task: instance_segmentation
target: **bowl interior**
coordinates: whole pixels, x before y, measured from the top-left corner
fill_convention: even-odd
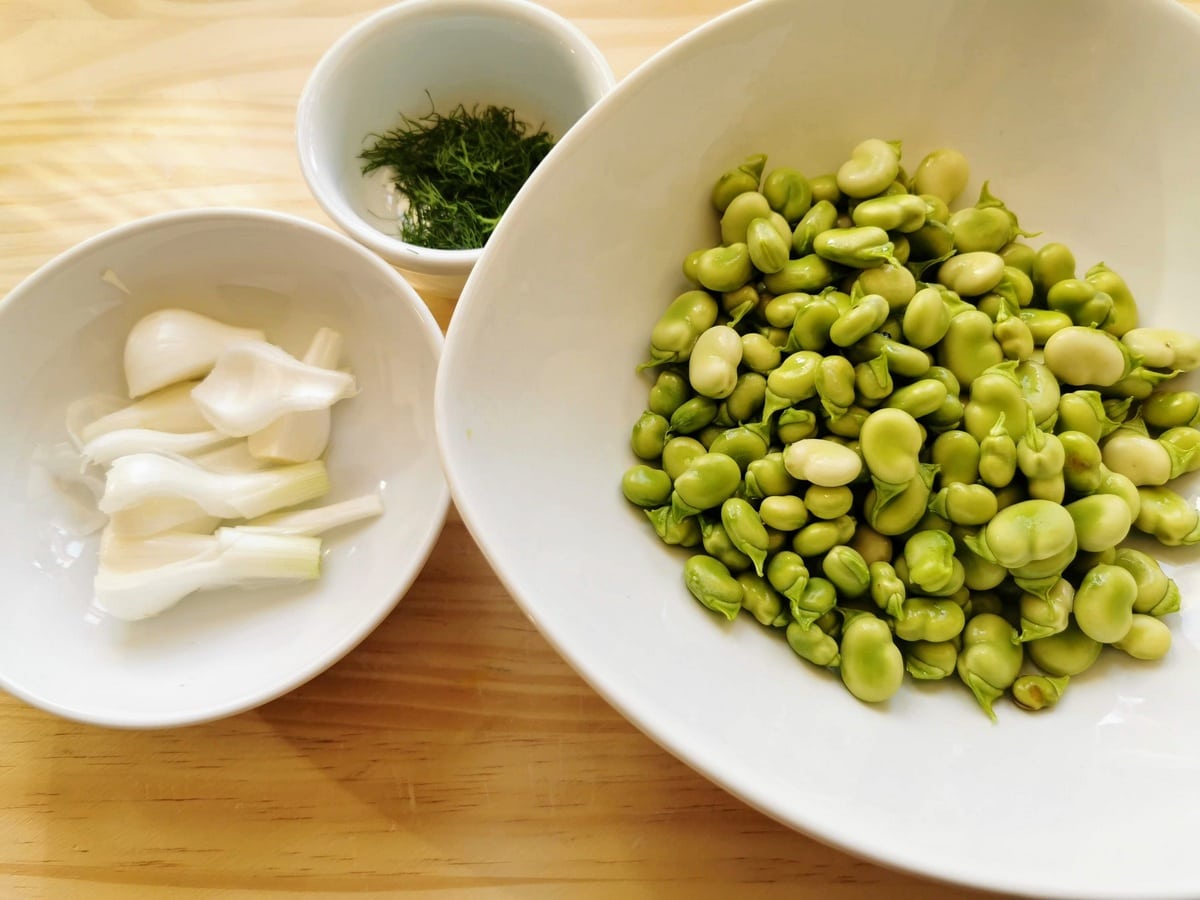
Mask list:
[[[679,266],[686,253],[720,240],[708,193],[715,177],[753,152],[814,175],[833,171],[864,137],[902,139],[909,172],[927,151],[946,144],[964,150],[974,169],[964,200],[973,202],[983,180],[1020,215],[1023,227],[1072,246],[1083,269],[1102,259],[1128,279],[1148,322],[1200,329],[1190,298],[1200,273],[1200,219],[1193,212],[1200,181],[1192,150],[1200,139],[1200,110],[1192,86],[1200,79],[1200,27],[1172,3],[916,1],[897,17],[888,4],[754,3],[705,26],[628,78],[570,134],[514,204],[469,283],[450,327],[437,392],[439,438],[459,510],[501,577],[548,638],[616,707],[678,756],[772,816],[841,846],[903,868],[993,888],[1068,896],[1195,896],[1200,887],[1188,850],[1200,813],[1187,799],[1200,791],[1200,626],[1194,601],[1200,582],[1194,551],[1159,553],[1184,592],[1184,611],[1171,622],[1176,646],[1161,664],[1138,664],[1112,654],[1070,688],[1062,705],[1044,716],[1023,715],[1005,702],[993,726],[960,684],[912,684],[881,709],[857,703],[833,676],[798,660],[782,640],[744,616],[728,625],[696,604],[682,585],[683,551],[665,547],[620,495],[619,476],[632,463],[629,429],[645,406],[650,378],[633,370],[645,357],[651,327],[669,300],[686,288]]]
[[[590,54],[570,27],[527,3],[416,0],[388,9],[360,25],[332,50],[316,70],[299,112],[300,153],[321,202],[339,223],[397,262],[396,253],[454,259],[454,251],[434,251],[401,243],[397,235],[402,199],[392,190],[385,170],[363,178],[359,156],[374,136],[401,125],[401,116],[424,117],[432,108],[445,115],[457,106],[508,106],[533,129],[544,127],[555,137],[561,136],[608,88],[612,78],[599,54]],[[458,251],[457,256],[475,258],[476,251]]]
[[[448,501],[433,435],[432,394],[441,334],[418,298],[393,271],[353,243],[323,228],[279,215],[217,211],[161,217],[126,226],[78,247],[19,286],[0,308],[0,397],[7,423],[0,441],[0,480],[7,501],[0,507],[0,566],[8,585],[0,596],[6,627],[0,631],[0,679],[7,688],[31,701],[71,717],[127,726],[171,724],[218,716],[267,700],[320,671],[357,643],[388,613],[420,569],[442,524]],[[315,329],[325,324],[345,334],[344,363],[354,370],[362,393],[336,406],[328,460],[332,502],[381,489],[387,512],[381,517],[326,536],[322,579],[299,586],[197,594],[157,618],[129,624],[89,613],[97,537],[79,537],[35,461],[65,439],[64,412],[69,402],[98,392],[122,394],[122,345],[130,327],[145,312],[170,306],[192,309],[231,323],[262,328],[270,339],[299,357]],[[101,277],[114,272],[130,294]]]

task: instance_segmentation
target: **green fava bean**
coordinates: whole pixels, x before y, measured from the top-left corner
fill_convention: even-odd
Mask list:
[[[998,252],[1004,260],[1006,265],[1020,270],[1028,277],[1032,278],[1033,266],[1036,252],[1030,245],[1014,240],[1005,245]]]
[[[699,554],[691,557],[686,561],[684,568],[684,577],[687,588],[704,606],[723,615],[729,620],[733,620],[742,607],[743,589],[741,585],[721,562],[709,556]]]
[[[838,212],[834,204],[826,200],[821,200],[813,205],[801,218],[792,233],[792,250],[799,257],[814,253],[813,244],[818,235],[835,227],[838,219]]]
[[[1034,339],[1031,331],[1026,323],[1017,316],[1002,313],[997,320],[993,330],[993,336],[1000,346],[1005,357],[1010,360],[1023,361],[1029,360],[1035,349]]]
[[[836,519],[850,512],[854,502],[854,495],[852,490],[847,486],[831,487],[826,487],[818,485],[810,485],[804,494],[804,504],[807,510],[816,517],[827,520]]]
[[[1004,361],[1003,349],[994,337],[992,320],[984,313],[972,309],[953,317],[950,322],[945,336],[936,349],[938,364],[949,369],[962,385],[969,385],[988,368]]]
[[[1156,560],[1145,553],[1132,548],[1122,548],[1114,554],[1112,563],[1123,568],[1133,576],[1138,586],[1138,591],[1133,608],[1135,613],[1162,616],[1179,610],[1180,602],[1180,593],[1177,584],[1164,573]]]
[[[898,691],[902,683],[905,670],[903,656],[893,640],[891,631],[886,623],[870,614],[861,613],[849,619],[843,627],[840,649],[841,655],[840,672],[844,685],[857,699],[873,703],[886,701]]]
[[[880,401],[889,396],[894,389],[894,385],[885,355],[882,354],[868,361],[858,363],[855,367],[855,390],[858,397],[863,403],[872,403]]]
[[[784,610],[782,601],[779,595],[763,577],[750,572],[742,572],[735,577],[742,590],[742,608],[752,615],[760,624],[769,627],[783,628],[789,623],[789,618]]]
[[[1020,385],[1022,394],[1034,415],[1035,422],[1040,426],[1052,420],[1058,410],[1061,399],[1061,391],[1057,381],[1052,372],[1044,365],[1033,360],[1023,360],[1012,370]]]
[[[800,172],[791,168],[781,167],[774,170],[768,174],[763,184],[762,192],[773,210],[783,216],[788,223],[796,223],[810,208],[813,200],[811,187],[807,178]]]
[[[820,556],[826,553],[840,542],[840,536],[839,529],[835,522],[820,520],[806,525],[795,533],[792,542],[792,549],[803,557],[812,558]]]
[[[1071,621],[1064,631],[1030,642],[1026,645],[1031,659],[1038,667],[1052,676],[1073,677],[1084,672],[1094,664],[1103,649],[1103,645],[1083,633],[1076,622]]]
[[[735,197],[743,193],[757,191],[766,160],[766,155],[757,154],[749,157],[736,168],[724,173],[717,181],[712,190],[711,201],[717,211],[723,213]]]
[[[1049,309],[1059,311],[1069,316],[1076,326],[1097,327],[1111,316],[1113,305],[1112,299],[1109,295],[1099,291],[1089,282],[1069,277],[1051,286],[1046,295],[1046,304]]]
[[[805,439],[786,446],[783,452],[785,465],[789,473],[797,479],[826,487],[836,487],[853,482],[861,472],[862,461],[855,451],[832,440],[820,439]]]
[[[954,254],[953,233],[948,225],[927,215],[927,221],[921,228],[905,236],[909,244],[909,265],[915,276],[922,276],[926,270],[939,264]]]
[[[924,440],[920,426],[909,413],[901,409],[885,408],[872,412],[862,426],[860,437],[864,460],[873,477],[886,484],[906,485],[917,477],[919,468],[919,455],[923,447]]]
[[[645,511],[647,517],[659,538],[665,543],[673,546],[692,547],[701,543],[702,537],[700,524],[695,516],[676,517],[670,504],[654,509]]]
[[[1175,427],[1194,427],[1200,424],[1200,394],[1193,391],[1167,391],[1154,393],[1143,401],[1140,408],[1141,416],[1149,427],[1166,430]]]
[[[1050,289],[1060,281],[1074,278],[1076,265],[1074,255],[1064,244],[1053,242],[1045,245],[1036,251],[1033,260],[1031,276],[1037,294],[1042,297],[1046,297]]]
[[[860,406],[850,406],[836,419],[831,418],[827,420],[826,425],[831,435],[851,440],[858,439],[861,434],[861,428],[866,419],[870,415],[870,411]],[[855,383],[857,390],[857,376]]]
[[[644,465],[635,465],[627,470],[622,477],[622,492],[627,500],[637,506],[649,509],[660,507],[669,501],[672,485],[672,480],[665,471]]]
[[[761,417],[761,412],[764,406],[766,390],[766,378],[761,374],[752,371],[742,373],[738,378],[733,391],[724,401],[723,407],[730,420],[736,423],[745,423]]]
[[[776,437],[780,443],[786,445],[810,438],[819,432],[819,424],[815,413],[806,409],[789,408],[781,411],[776,420]]]
[[[732,572],[740,572],[750,569],[753,563],[750,558],[736,548],[721,522],[702,518],[700,522],[701,540],[705,553],[718,560]]]
[[[721,509],[721,519],[722,525],[736,548],[750,558],[757,574],[762,575],[769,544],[769,538],[759,514],[748,501],[735,497],[731,497],[723,502]]]
[[[1138,326],[1138,312],[1136,300],[1124,279],[1102,262],[1087,270],[1085,280],[1101,292],[1108,295],[1112,301],[1111,313],[1101,326],[1106,331],[1118,337]]]
[[[651,334],[650,360],[647,365],[687,361],[693,347],[700,335],[715,323],[719,311],[717,302],[705,291],[688,291],[675,298],[653,327]]]
[[[722,243],[727,246],[739,243],[746,243],[750,224],[756,219],[769,219],[772,210],[766,196],[756,191],[742,192],[732,199],[721,217],[720,224]]]
[[[741,334],[742,348],[742,364],[754,373],[764,376],[779,366],[782,358],[780,348],[771,343],[769,339],[758,333]]]
[[[791,601],[797,601],[802,597],[810,576],[807,568],[801,556],[789,550],[781,550],[770,557],[766,569],[766,578],[774,589]]]
[[[1094,494],[1072,502],[1065,507],[1075,523],[1077,538],[1081,551],[1098,552],[1114,547],[1125,539],[1132,525],[1129,507],[1122,499],[1112,495]]]
[[[873,529],[865,525],[859,525],[856,530],[850,544],[864,559],[869,564],[876,562],[885,562],[891,560],[893,553],[893,549],[891,539],[880,534]]]
[[[1122,424],[1110,418],[1104,404],[1102,396],[1095,390],[1078,390],[1062,393],[1058,405],[1058,416],[1056,424],[1060,434],[1065,431],[1075,431],[1083,433],[1098,443]]]
[[[901,614],[895,621],[896,636],[907,641],[922,641],[939,642],[952,640],[962,632],[965,624],[965,618],[962,608],[951,599],[933,599],[921,597],[910,597],[904,602]]]
[[[748,424],[725,430],[716,438],[708,448],[710,453],[720,453],[730,457],[738,464],[743,473],[747,470],[750,463],[767,455],[769,428],[755,424]]]
[[[928,467],[921,467],[917,476],[905,484],[896,486],[900,490],[880,490],[889,486],[879,480],[875,480],[875,486],[865,497],[863,506],[864,516],[873,529],[885,535],[900,535],[912,530],[921,520],[925,514],[929,503],[933,473]]]
[[[789,259],[778,272],[765,275],[763,281],[768,291],[774,294],[782,294],[792,292],[805,292],[809,293],[823,289],[832,283],[836,276],[836,272],[829,262],[814,253],[795,259]]]
[[[1094,385],[1105,386],[1117,384],[1134,369],[1134,361],[1127,347],[1111,334],[1093,328],[1074,326],[1055,332],[1047,341],[1044,348],[1044,363],[1061,382],[1074,385]]]
[[[793,620],[803,626],[810,626],[836,606],[838,597],[836,589],[832,582],[825,578],[810,576],[798,598],[791,601],[789,610]]]
[[[908,569],[907,580],[910,584],[921,589],[921,593],[938,593],[949,585],[954,575],[955,543],[951,535],[943,531],[926,530],[915,533],[905,542],[903,558]]]
[[[768,374],[766,383],[767,391],[764,409],[764,419],[780,409],[816,396],[816,384],[817,372],[823,358],[818,352],[807,350],[801,350],[787,356],[778,368]]]
[[[950,430],[938,435],[931,446],[931,462],[938,466],[942,486],[958,483],[970,485],[975,483],[979,477],[980,444],[970,433],[960,430]]]
[[[1016,444],[1007,426],[1006,416],[1002,413],[986,436],[980,442],[980,458],[979,465],[980,477],[984,483],[994,488],[1005,488],[1015,476],[1017,459]]]
[[[762,499],[759,509],[759,515],[765,524],[782,532],[796,531],[806,525],[809,519],[809,512],[802,498],[792,495],[772,495]]]
[[[654,460],[660,457],[664,448],[669,422],[664,417],[649,411],[645,411],[634,424],[631,434],[631,448],[636,456],[645,460]]]
[[[662,462],[664,470],[672,482],[697,458],[704,455],[707,451],[701,443],[693,438],[687,437],[674,437],[669,440],[664,447],[662,455]]]
[[[661,370],[649,394],[648,411],[669,419],[681,404],[692,397],[691,387],[686,377],[679,371],[670,368]]]
[[[718,412],[718,403],[711,398],[699,396],[690,399],[681,404],[670,417],[669,424],[669,434],[694,434],[709,426],[715,419]]]
[[[1084,577],[1075,593],[1073,608],[1074,618],[1081,631],[1089,637],[1101,643],[1111,643],[1121,640],[1129,633],[1133,619],[1133,607],[1137,594],[1137,585],[1132,575],[1123,568],[1113,565],[1099,565],[1092,568]]]
[[[1047,340],[1055,333],[1074,324],[1070,318],[1064,313],[1052,310],[1036,308],[1022,309],[1019,313],[1019,318],[1027,325],[1036,347],[1044,346]]]
[[[908,378],[920,378],[927,374],[931,366],[931,359],[929,354],[917,348],[903,344],[878,333],[867,336],[850,350],[855,362],[867,361],[881,355],[885,356],[889,371],[894,374]]]
[[[917,230],[925,224],[928,207],[920,197],[909,194],[899,194],[863,200],[856,205],[851,216],[856,226],[873,226],[888,231],[898,231],[902,233],[909,233]]]
[[[741,241],[727,246],[708,249],[701,254],[696,263],[695,268],[696,277],[701,285],[709,290],[723,293],[737,290],[750,281],[753,274],[753,267],[747,245]]]
[[[1027,711],[1038,711],[1051,708],[1058,703],[1066,689],[1069,679],[1065,677],[1054,677],[1030,674],[1018,677],[1011,687],[1012,698],[1019,707]]]
[[[1129,330],[1120,339],[1120,343],[1131,351],[1146,367],[1177,371],[1192,371],[1200,366],[1200,338],[1174,329],[1141,327]]]
[[[896,178],[900,170],[899,162],[900,154],[898,145],[875,138],[862,141],[853,150],[850,158],[836,172],[836,185],[844,196],[858,199],[871,197],[884,191]]]
[[[833,584],[839,596],[854,599],[866,595],[870,584],[870,577],[867,561],[853,548],[846,545],[836,545],[829,550],[822,561],[822,570],[825,578]]]
[[[742,474],[737,462],[727,455],[710,452],[693,460],[685,471],[674,480],[673,505],[678,501],[693,511],[699,511],[719,506],[734,494],[741,482]]]
[[[830,328],[829,339],[838,347],[848,347],[879,328],[890,314],[890,308],[886,299],[878,294],[867,294],[857,300],[851,308],[841,314]]]
[[[696,433],[696,437],[705,448],[707,452],[713,443],[724,431],[726,427],[713,424],[705,427]]]
[[[1004,274],[1004,261],[997,253],[974,252],[955,255],[943,263],[938,270],[938,282],[964,297],[981,297],[996,288]]]
[[[868,564],[868,571],[870,580],[869,593],[877,607],[893,618],[901,616],[902,606],[907,596],[905,584],[896,572],[894,567],[887,560],[876,560]]]
[[[821,629],[815,625],[807,626],[794,622],[787,626],[786,633],[787,643],[798,656],[816,665],[824,667],[836,667],[840,662],[839,644]]]
[[[756,269],[765,274],[772,274],[780,271],[789,258],[791,233],[789,228],[787,239],[783,237],[769,219],[763,218],[753,219],[747,228],[746,243],[751,261]]]
[[[1064,450],[1063,476],[1067,488],[1076,493],[1091,494],[1099,487],[1102,476],[1100,470],[1102,459],[1100,447],[1090,436],[1080,431],[1064,431],[1058,434]]]
[[[855,376],[853,365],[845,357],[831,355],[823,358],[817,369],[815,381],[818,396],[822,405],[829,417],[834,419],[842,417],[855,402]]]
[[[994,517],[999,510],[996,495],[984,485],[954,482],[939,490],[930,501],[930,510],[957,525],[968,526],[984,525]]]
[[[964,568],[964,584],[968,590],[975,592],[984,591],[989,591],[999,586],[1008,576],[1008,570],[996,563],[985,559],[977,554],[966,543],[960,543],[958,550],[958,558]]]
[[[1032,410],[1027,412],[1025,432],[1017,443],[1017,464],[1022,473],[1030,480],[1045,479],[1062,473],[1065,462],[1065,451],[1060,440],[1056,435],[1044,432],[1037,427]]]
[[[716,399],[723,399],[731,394],[737,382],[738,369],[742,356],[742,338],[734,329],[724,325],[714,325],[701,334],[693,348],[689,361],[689,380],[693,389],[700,395]]]
[[[926,349],[935,345],[945,337],[950,325],[950,315],[940,293],[935,288],[924,288],[914,295],[905,309],[902,326],[904,337],[909,344],[920,349]]]
[[[905,411],[915,419],[930,415],[940,409],[948,395],[945,385],[934,379],[922,379],[899,389],[895,390],[885,403],[886,407]]]
[[[1006,212],[996,207],[970,207],[955,212],[950,218],[948,225],[953,233],[955,249],[960,253],[976,252],[980,251],[998,253],[1013,237],[1011,220]]]
[[[1141,660],[1157,660],[1163,658],[1169,650],[1172,638],[1170,629],[1159,619],[1149,615],[1135,614],[1132,618],[1132,624],[1126,636],[1117,641],[1113,642],[1113,646],[1123,651],[1132,657]]]
[[[1017,363],[1010,360],[990,367],[978,375],[970,385],[970,398],[964,409],[964,425],[966,430],[982,443],[990,434],[1003,416],[1004,426],[1014,441],[1022,437],[1026,430],[1030,409],[1023,392],[1021,383],[1015,373]]]
[[[812,191],[814,203],[827,202],[833,205],[840,203],[843,198],[841,191],[837,184],[836,175],[831,173],[809,179],[810,187]]]
[[[948,205],[954,202],[965,187],[969,176],[969,167],[966,159],[960,151],[948,148],[941,148],[931,152],[922,159],[914,173],[912,181],[914,190],[920,194],[929,194],[938,198]]]
[[[1133,522],[1137,529],[1157,539],[1161,543],[1168,546],[1184,546],[1200,543],[1200,513],[1179,494],[1166,486],[1146,486],[1137,488],[1139,508]]]
[[[894,265],[889,262],[884,264],[861,270],[855,280],[855,285],[865,294],[878,294],[886,300],[892,313],[904,309],[910,302],[917,292],[917,282],[910,270],[902,265]],[[897,251],[900,245],[896,243]],[[892,337],[899,337],[898,333]],[[896,256],[899,261],[899,252]]]
[[[812,299],[810,294],[798,292],[791,292],[772,297],[763,308],[763,315],[771,327],[790,330],[794,323],[798,310],[803,304]]]
[[[814,296],[809,298],[799,306],[784,348],[787,353],[802,350],[818,351],[822,349],[828,344],[830,331],[842,312],[833,300],[823,296]]]
[[[1021,644],[1016,641],[1017,633],[1007,621],[993,613],[976,614],[966,625],[962,633],[962,645],[957,664],[958,675],[973,693],[977,701],[991,719],[996,720],[993,704],[1015,681],[1019,674],[1024,655]]]
[[[1021,632],[1017,640],[1023,642],[1037,640],[1064,631],[1069,623],[1074,601],[1075,591],[1071,584],[1063,578],[1059,578],[1043,597],[1028,593],[1022,593],[1019,602]]]
[[[886,231],[880,228],[868,226],[864,227],[832,228],[821,233],[814,239],[813,250],[818,257],[833,263],[853,268],[868,268],[886,262],[896,264],[893,253],[894,245],[890,240]]]
[[[1074,546],[1076,540],[1074,522],[1069,514],[1061,505],[1047,500],[1034,499],[1018,503],[999,511],[980,534],[972,549],[980,555],[1012,570],[1034,562],[1051,558]]]
[[[906,670],[915,680],[940,680],[954,674],[957,662],[958,650],[953,640],[939,642],[919,641],[909,644],[904,652]]]

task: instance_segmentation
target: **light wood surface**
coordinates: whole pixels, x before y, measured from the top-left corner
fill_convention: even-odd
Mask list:
[[[453,513],[425,571],[394,614],[348,658],[308,684],[259,710],[213,724],[164,732],[124,733],[71,724],[0,694],[0,897],[160,898],[458,896],[494,898],[680,897],[947,898],[977,895],[876,867],[790,831],[748,808],[665,753],[616,714],[556,655],[516,608]],[[305,188],[293,150],[293,107],[312,65],[336,37],[382,3],[355,0],[0,0],[0,295],[61,250],[112,225],[152,213],[192,206],[245,205],[291,212],[330,225]],[[731,0],[543,0],[578,24],[605,52],[619,78],[669,41],[736,4]],[[451,310],[450,297],[427,299],[444,327]]]

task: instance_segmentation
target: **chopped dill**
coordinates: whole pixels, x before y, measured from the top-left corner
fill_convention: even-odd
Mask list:
[[[542,127],[528,135],[529,126],[508,107],[465,108],[461,103],[446,115],[433,110],[431,97],[431,112],[418,118],[403,116],[400,126],[382,135],[372,134],[375,143],[361,154],[363,175],[386,166],[391,168],[394,187],[407,198],[409,205],[400,226],[400,237],[406,242],[437,249],[466,249],[484,246],[516,193],[553,146],[554,140]]]

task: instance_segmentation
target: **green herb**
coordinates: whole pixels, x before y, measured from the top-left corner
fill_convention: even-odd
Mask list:
[[[383,167],[391,167],[396,189],[407,197],[409,205],[401,225],[400,236],[406,242],[437,249],[464,249],[484,246],[510,202],[553,145],[553,138],[541,128],[529,136],[527,124],[517,118],[513,109],[489,105],[481,111],[460,104],[445,116],[434,110],[419,119],[403,116],[400,126],[375,138],[374,144],[361,154],[364,175]]]

